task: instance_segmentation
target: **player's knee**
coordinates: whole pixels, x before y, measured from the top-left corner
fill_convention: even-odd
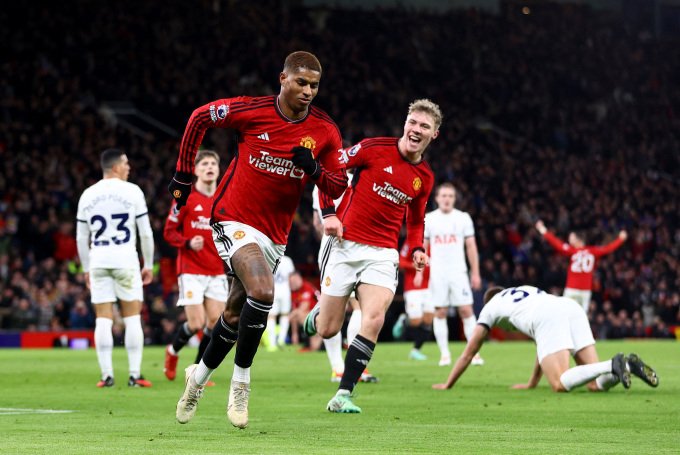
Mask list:
[[[263,285],[259,285],[252,288],[249,296],[263,302],[273,302],[274,298],[274,288],[272,283],[272,286]]]
[[[231,327],[238,327],[240,312],[240,311],[236,312],[232,309],[230,308],[226,308],[223,313],[223,317],[226,323]]]
[[[189,329],[192,334],[196,334],[198,332],[203,329],[204,323],[203,325],[203,321],[194,320],[190,320],[188,321]]]
[[[380,332],[384,323],[385,318],[383,313],[379,313],[377,314],[373,314],[369,315],[364,319],[362,319],[362,329],[364,329],[370,333],[374,333],[376,334]]]
[[[317,333],[322,337],[322,338],[327,339],[331,338],[336,335],[339,331],[337,328],[333,327],[326,325],[328,326],[317,327],[318,331]]]

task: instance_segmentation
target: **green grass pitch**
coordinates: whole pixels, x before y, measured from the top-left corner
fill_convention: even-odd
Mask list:
[[[338,386],[330,382],[330,369],[325,352],[300,354],[291,349],[273,353],[259,349],[252,372],[249,427],[242,431],[231,426],[226,416],[227,390],[232,371],[233,352],[212,377],[218,385],[207,388],[194,419],[184,426],[175,421],[175,406],[183,390],[183,370],[172,383],[162,373],[164,351],[162,347],[146,347],[142,373],[154,383],[151,389],[127,388],[127,358],[124,348],[114,348],[115,388],[96,389],[99,373],[95,350],[0,350],[0,454],[218,454],[353,454],[407,453],[566,454],[680,453],[680,344],[674,341],[624,341],[597,343],[600,359],[608,359],[618,352],[635,352],[656,369],[661,383],[655,390],[636,378],[628,391],[619,385],[607,393],[590,393],[583,387],[566,394],[552,394],[544,378],[536,390],[509,390],[511,385],[529,380],[536,350],[531,342],[486,343],[481,352],[487,364],[469,369],[453,389],[445,391],[431,390],[431,384],[445,381],[451,368],[438,366],[438,349],[434,343],[425,344],[426,362],[408,361],[408,343],[379,343],[369,369],[381,379],[379,384],[358,384],[354,402],[363,409],[363,414],[333,414],[324,409]],[[180,367],[184,367],[196,356],[193,347],[181,352]],[[450,343],[454,358],[461,352],[464,343]],[[47,413],[34,410],[62,410],[70,413]]]

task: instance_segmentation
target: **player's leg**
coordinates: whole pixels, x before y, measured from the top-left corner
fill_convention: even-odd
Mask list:
[[[281,299],[275,295],[271,310],[269,312],[266,327],[266,338],[265,338],[267,349],[270,351],[277,351],[276,339],[277,340],[276,322],[278,317],[280,313],[280,307]]]
[[[444,277],[435,277],[431,276],[429,284],[430,288],[430,295],[435,306],[433,324],[433,329],[435,340],[440,350],[440,359],[439,366],[446,366],[451,364],[451,354],[449,348],[448,309],[451,302],[451,284],[449,279]]]
[[[332,370],[331,382],[340,382],[344,372],[344,361],[342,357],[342,332],[340,331],[335,335],[328,339],[323,339],[323,341],[325,348]]]
[[[96,319],[94,337],[98,361],[101,373],[101,380],[97,383],[97,387],[112,387],[114,384],[114,374],[112,364],[113,336],[112,334],[113,318],[113,303],[110,302],[94,304]]]
[[[348,348],[345,358],[345,370],[335,397],[327,404],[327,409],[336,412],[361,412],[360,408],[356,407],[349,398],[356,384],[360,381],[362,374],[370,361],[381,329],[384,323],[385,314],[392,301],[394,294],[392,289],[372,284],[361,283],[357,289],[358,299],[362,309],[362,320],[361,329]]]
[[[91,295],[91,302],[93,303],[96,315],[94,336],[97,356],[101,372],[101,379],[97,384],[98,387],[112,387],[114,384],[114,374],[112,364],[113,336],[112,331],[114,315],[113,308],[113,302],[117,301],[115,292],[114,279],[109,270],[105,269],[92,269],[89,275],[89,280]]]
[[[144,340],[141,318],[141,312],[143,296],[143,286],[140,270],[114,269],[112,273],[114,280],[115,291],[121,305],[121,311],[125,325],[125,347],[127,352],[129,365],[129,374],[128,387],[150,387],[151,383],[143,378],[141,374],[141,367],[143,354]]]
[[[129,367],[129,378],[128,385],[131,387],[150,387],[151,383],[142,377],[141,372],[141,367],[143,354],[144,338],[140,313],[142,305],[141,300],[134,300],[130,301],[120,300],[121,307],[121,311],[125,325],[125,338],[124,342],[128,357]]]
[[[630,386],[630,373],[626,368],[626,360],[622,353],[618,353],[613,359],[607,361],[591,363],[585,363],[564,371],[559,378],[559,386],[551,384],[553,391],[559,392],[564,391],[569,391],[574,388],[588,383],[588,388],[592,391],[607,390],[620,382],[628,389]],[[581,349],[575,356],[578,362],[592,361],[597,358],[594,345]],[[604,376],[601,380],[597,380],[600,376]],[[568,367],[568,357],[567,359],[567,369]],[[547,372],[544,368],[547,377]],[[541,365],[543,369],[543,363]]]
[[[425,290],[410,291],[411,297],[407,302],[407,312],[410,326],[414,328],[414,344],[412,349],[409,354],[409,359],[418,360],[426,360],[427,358],[420,350],[423,345],[432,332],[432,324],[434,316],[434,306],[429,304],[429,292]]]
[[[467,305],[462,305],[457,307],[457,311],[463,325],[463,330],[467,341],[471,337],[476,325],[477,321],[471,304]],[[474,357],[471,363],[473,365],[482,365],[485,363],[478,352]]]
[[[218,299],[207,297],[204,300],[204,308],[206,316],[205,326],[203,330],[203,335],[200,342],[195,363],[199,363],[202,358],[205,351],[212,338],[213,330],[215,325],[224,311],[228,294],[226,293]],[[224,279],[226,283],[226,277]]]
[[[290,326],[289,319],[289,315],[292,309],[291,293],[287,291],[286,295],[281,296],[279,319],[279,331],[276,343],[279,347],[283,347],[287,343],[285,343]]]
[[[440,350],[440,357],[439,366],[451,365],[451,355],[449,347],[448,312],[448,307],[437,307],[434,312],[433,325],[433,329],[435,340]]]
[[[187,423],[195,414],[198,400],[202,397],[203,390],[213,372],[221,363],[236,343],[238,332],[239,316],[246,299],[246,292],[238,277],[229,278],[229,292],[224,310],[213,327],[212,336],[203,356],[198,365],[191,365],[185,371],[185,389],[176,407],[176,416],[179,423]]]
[[[592,391],[606,391],[618,384],[620,381],[617,375],[609,372],[600,375],[586,384],[587,388]],[[574,359],[577,365],[590,365],[599,363],[599,359],[594,344],[583,348],[574,354]]]
[[[350,318],[348,322],[347,333],[347,344],[350,345],[355,337],[360,332],[361,326],[362,316],[362,312],[361,307],[358,301],[354,292],[350,296],[348,303],[351,310]]]

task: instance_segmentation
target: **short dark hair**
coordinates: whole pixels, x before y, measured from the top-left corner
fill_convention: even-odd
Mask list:
[[[321,73],[322,69],[321,65],[317,57],[310,53],[305,51],[296,51],[287,56],[284,63],[283,72],[287,73],[290,72],[296,72],[303,68]]]
[[[483,299],[483,303],[486,304],[497,294],[503,291],[506,288],[504,288],[500,286],[491,286],[485,293]]]
[[[125,152],[119,149],[111,148],[102,152],[100,160],[102,171],[106,173],[112,170],[113,166],[121,161],[123,155],[125,155]]]

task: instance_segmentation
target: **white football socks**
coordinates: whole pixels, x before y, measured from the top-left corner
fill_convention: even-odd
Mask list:
[[[129,368],[129,375],[136,379],[140,377],[144,341],[144,337],[142,327],[140,315],[124,317],[125,329],[125,345],[128,356]]]
[[[361,327],[361,322],[362,314],[361,310],[353,310],[348,323],[347,332],[347,341],[348,345],[351,345],[354,339],[360,331]]]
[[[612,373],[606,373],[601,375],[596,378],[596,383],[599,389],[603,391],[607,391],[619,383],[620,381],[618,377]]]
[[[194,372],[194,379],[199,386],[203,388],[208,381],[214,369],[208,368],[205,364],[203,360],[201,360]]]
[[[448,344],[449,342],[449,335],[447,318],[439,318],[435,317],[433,320],[433,330],[436,342],[441,352],[441,356],[443,357],[447,356],[450,357],[450,352]]]
[[[475,328],[477,321],[476,317],[473,315],[469,317],[462,319],[464,335],[468,341],[471,338]]]
[[[289,319],[288,315],[280,315],[279,318],[279,325],[278,344],[282,345],[286,343],[285,342],[288,332],[290,326]]]
[[[276,321],[275,317],[269,317],[267,321],[267,326],[266,330],[268,335],[268,338],[269,346],[276,346],[276,337],[277,339],[276,330]]]
[[[233,381],[238,382],[246,383],[250,384],[250,367],[246,368],[239,367],[238,365],[234,364],[234,370],[232,378]]]
[[[599,376],[612,371],[612,360],[607,360],[599,363],[576,366],[564,372],[560,378],[560,381],[566,390],[569,391],[578,386],[588,383]]]
[[[102,380],[114,376],[112,362],[113,337],[112,332],[113,320],[106,318],[100,317],[96,319],[94,337],[97,356],[102,376]]]
[[[342,357],[342,332],[338,332],[336,335],[328,339],[323,340],[324,344],[330,363],[332,370],[340,373],[344,372],[344,361]]]

